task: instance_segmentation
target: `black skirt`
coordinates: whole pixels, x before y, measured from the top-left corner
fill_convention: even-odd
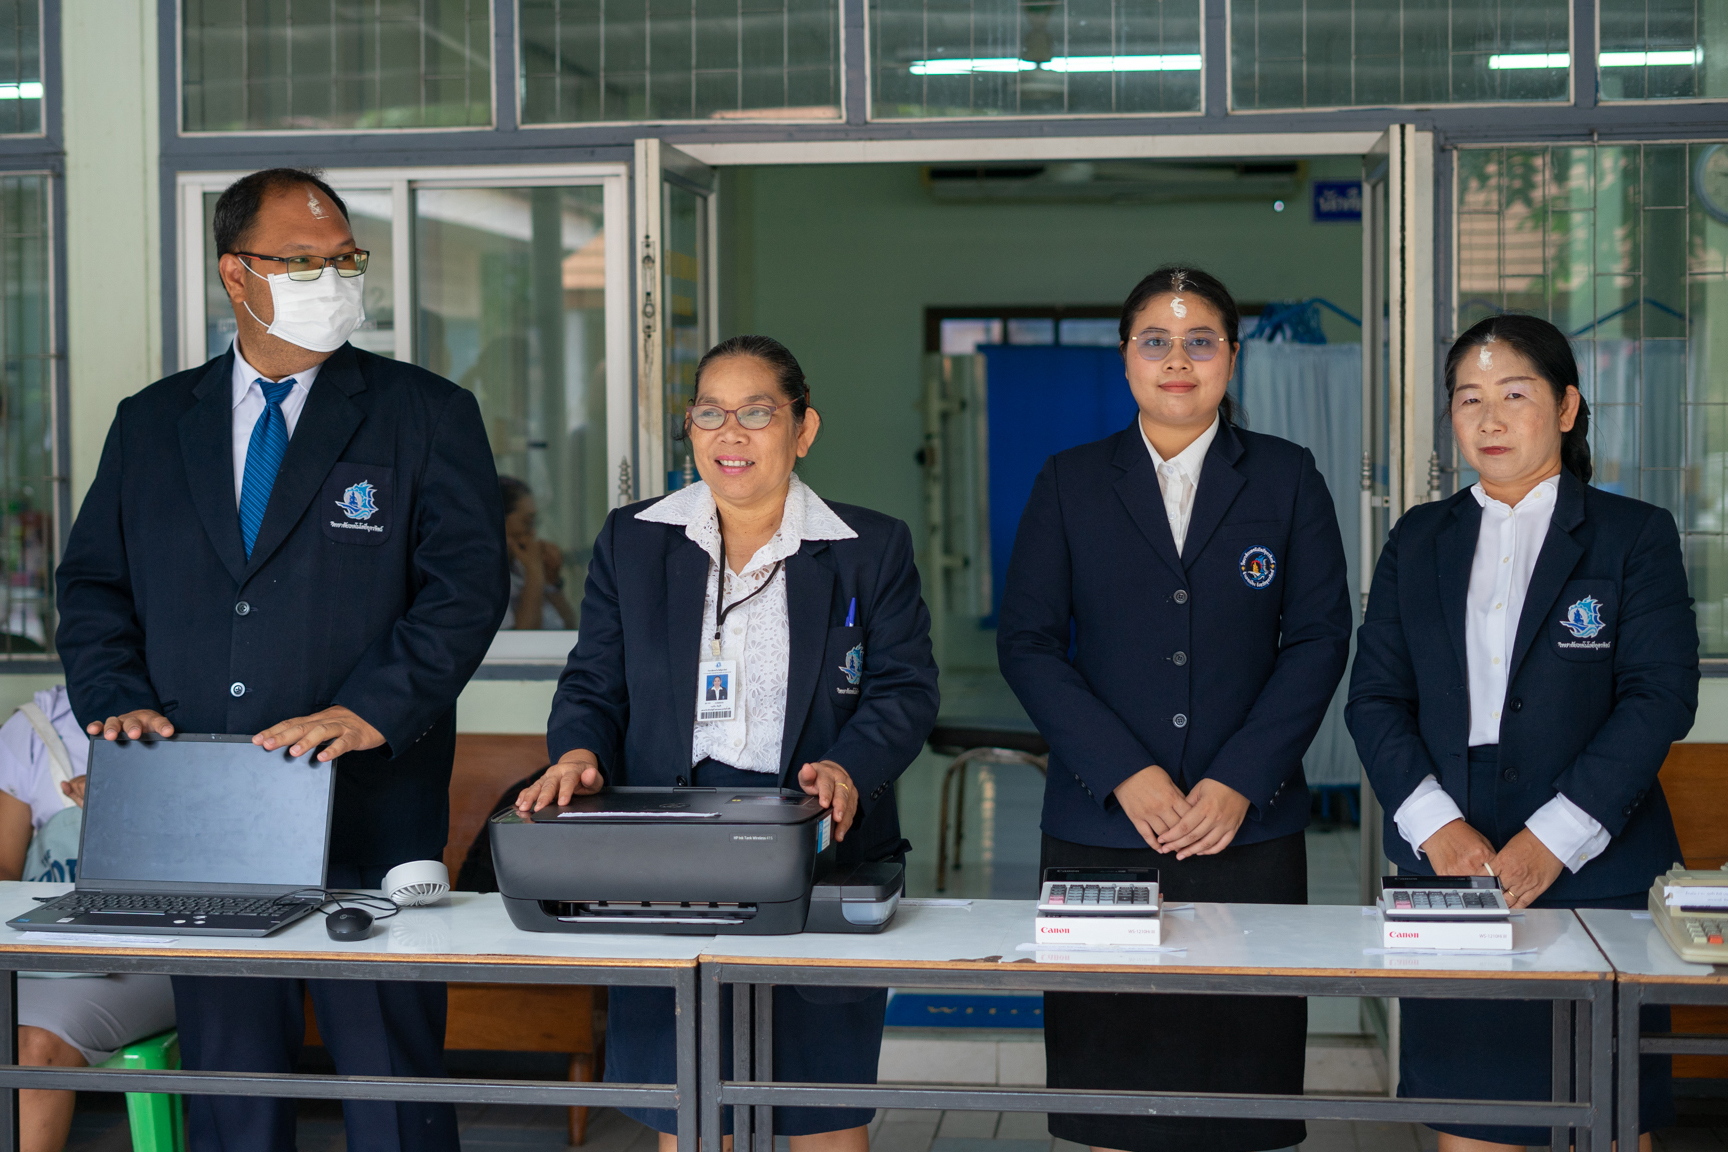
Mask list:
[[[1552,1004],[1548,1001],[1401,999],[1400,1097],[1500,1100],[1547,1100],[1552,1082]],[[1465,819],[1499,850],[1524,824],[1501,813],[1497,801],[1500,778],[1497,745],[1470,748]],[[1671,1076],[1671,1058],[1663,1055],[1640,1056],[1640,1133],[1675,1123]],[[1515,1126],[1432,1124],[1435,1130],[1459,1137],[1505,1144],[1546,1147],[1551,1141],[1550,1129]],[[1537,898],[1535,908],[1605,907],[1637,910],[1646,907],[1647,893],[1639,892],[1620,897],[1571,902]],[[1662,1005],[1642,1007],[1642,1031],[1669,1031],[1669,1009]]]
[[[1303,1089],[1307,1018],[1306,1000],[1298,997],[1047,992],[1044,999],[1047,1081],[1050,1088],[1300,1094]],[[1169,902],[1307,903],[1306,844],[1299,833],[1182,860],[1150,849],[1123,849],[1075,844],[1044,835],[1041,856],[1042,867],[1157,867],[1162,898]],[[1255,1152],[1292,1146],[1306,1139],[1305,1124],[1295,1120],[1182,1118],[1051,1114],[1048,1128],[1053,1136],[1091,1146],[1135,1152]]]

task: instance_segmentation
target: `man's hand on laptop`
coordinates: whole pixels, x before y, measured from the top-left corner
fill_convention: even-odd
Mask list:
[[[598,793],[605,783],[596,758],[592,752],[582,749],[569,751],[558,763],[551,765],[542,776],[519,794],[516,804],[517,811],[524,815],[540,810],[551,804],[567,805],[574,796]]]
[[[321,762],[328,762],[348,752],[367,750],[382,746],[385,742],[383,735],[366,721],[346,707],[337,705],[311,715],[286,720],[254,736],[251,742],[271,751],[287,745],[291,756],[299,756],[320,745],[329,742],[316,758]]]
[[[120,716],[111,716],[104,722],[92,722],[86,726],[87,733],[93,737],[100,735],[108,741],[118,740],[122,735],[129,739],[139,739],[147,732],[162,737],[170,737],[174,731],[172,723],[159,713],[151,709],[137,709]]]
[[[83,807],[87,782],[87,776],[78,776],[69,781],[65,781],[60,784],[61,791],[79,807]]]

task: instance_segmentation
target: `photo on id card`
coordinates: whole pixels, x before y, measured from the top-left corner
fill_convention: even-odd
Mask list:
[[[697,722],[728,722],[742,718],[741,702],[738,698],[739,685],[736,662],[732,660],[721,659],[703,662],[699,669],[697,703]]]

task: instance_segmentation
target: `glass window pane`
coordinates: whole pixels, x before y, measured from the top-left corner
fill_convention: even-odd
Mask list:
[[[969,319],[956,318],[939,320],[940,351],[944,355],[970,355],[975,353],[979,345],[1003,343],[1003,322],[999,319]]]
[[[42,133],[41,22],[40,0],[0,0],[0,135],[38,134]]]
[[[1571,336],[1579,364],[1581,389],[1589,403],[1595,486],[1653,503],[1672,513],[1682,530],[1705,657],[1728,658],[1728,256],[1728,147],[1708,144],[1466,149],[1460,156],[1458,328],[1514,308],[1545,316]]]
[[[646,120],[759,119],[838,119],[840,115],[839,4],[832,0],[544,0],[522,0],[519,9],[523,123],[535,124]]]
[[[183,0],[183,126],[185,131],[331,130],[483,126],[491,124],[491,26],[488,0],[424,0],[412,5],[379,0],[350,6],[330,0]]]
[[[0,458],[6,467],[0,494],[0,573],[4,580],[5,623],[0,632],[0,654],[39,654],[52,649],[53,618],[51,573],[55,479],[53,448],[54,375],[49,284],[49,207],[47,178],[40,176],[0,176],[0,352],[7,366],[0,398]]]
[[[1600,0],[1600,96],[1605,101],[1728,97],[1728,4],[1670,0]]]
[[[1229,6],[1233,109],[1307,108],[1564,100],[1568,93],[1570,24],[1568,0],[1533,0],[1517,5],[1461,3],[1437,5],[1428,0],[1393,0],[1375,5],[1336,0],[1236,0]]]
[[[1007,320],[1007,343],[1014,345],[1049,345],[1056,343],[1056,322],[1054,318],[1020,318]]]
[[[568,607],[577,609],[592,545],[608,509],[604,303],[607,288],[601,188],[595,187],[420,189],[414,193],[417,315],[415,361],[476,393],[499,473],[526,483],[536,507],[535,534],[559,554],[545,560],[548,577],[556,575]],[[544,627],[576,626],[549,603]],[[521,563],[513,560],[513,587],[521,586]]]
[[[365,319],[349,340],[356,346],[386,357],[395,357],[392,196],[388,190],[338,189],[348,210],[350,226],[358,247],[370,253],[368,268],[362,278]],[[204,193],[205,262],[205,356],[214,357],[225,354],[237,330],[233,308],[218,274],[219,256],[212,239],[214,211],[220,192]]]
[[[873,118],[1015,115],[1198,112],[1201,108],[1200,6],[1197,0],[1144,0],[1130,5],[1106,0],[1058,0],[1024,4],[1017,0],[871,0]]]
[[[1059,325],[1059,344],[1071,346],[1079,345],[1090,346],[1117,347],[1119,343],[1119,320],[1104,318],[1075,318],[1060,320]]]

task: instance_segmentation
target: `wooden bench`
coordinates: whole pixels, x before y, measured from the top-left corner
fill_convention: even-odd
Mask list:
[[[579,1082],[595,1081],[602,1073],[604,1030],[604,989],[592,987],[503,984],[449,984],[445,1049],[462,1050],[560,1053],[570,1055],[569,1079]],[[469,848],[504,788],[547,764],[545,739],[538,735],[459,735],[450,792],[450,831],[443,859],[454,881]],[[579,1146],[585,1141],[588,1108],[569,1108],[569,1143]],[[308,999],[306,1044],[322,1045]]]

